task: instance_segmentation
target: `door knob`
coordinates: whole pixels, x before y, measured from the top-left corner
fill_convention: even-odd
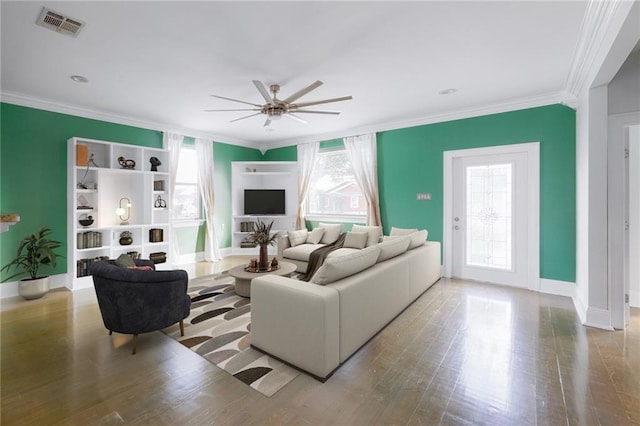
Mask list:
[[[457,222],[460,220],[459,217],[454,217],[454,221]]]
[[[459,230],[459,226],[455,225],[457,226],[454,226],[454,228],[455,230]]]

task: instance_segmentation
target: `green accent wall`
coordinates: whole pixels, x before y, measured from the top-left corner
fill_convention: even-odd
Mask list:
[[[261,161],[263,158],[259,150],[250,148],[221,143],[214,143],[214,164],[215,186],[215,214],[218,220],[217,227],[218,225],[217,234],[220,248],[231,247],[231,233],[232,229],[231,210],[231,184],[232,178],[231,161]]]
[[[560,104],[542,107],[382,132],[377,134],[378,156],[378,178],[381,201],[381,212],[385,233],[393,226],[407,228],[425,228],[429,230],[429,239],[439,241],[443,239],[443,151],[532,142],[540,142],[540,278],[575,282],[576,248],[575,111]],[[416,201],[417,192],[427,192],[432,194],[432,201]]]
[[[297,150],[296,146],[288,146],[286,147],[278,148],[267,150],[263,157],[263,161],[297,161]]]
[[[385,234],[393,226],[429,229],[429,239],[443,241],[443,154],[445,150],[462,149],[540,141],[541,184],[540,217],[540,274],[542,278],[575,282],[576,224],[575,195],[575,110],[559,105],[542,107],[388,131],[378,132],[378,177],[381,199],[381,212]],[[66,141],[73,136],[153,147],[162,147],[162,132],[2,103],[0,107],[0,212],[20,214],[22,220],[0,236],[0,262],[3,266],[13,257],[18,241],[46,224],[53,228],[53,237],[65,243],[60,252],[66,254]],[[255,149],[215,142],[213,148],[215,167],[216,214],[219,220],[217,231],[220,247],[231,247],[231,161],[295,161],[297,156],[295,145],[269,150],[263,155]],[[204,246],[204,227],[178,228],[178,242],[182,254],[201,252]],[[431,192],[432,201],[416,201],[415,196],[419,192]],[[66,273],[66,263],[63,259],[51,273]],[[340,139],[322,142],[321,146],[327,148],[340,143]]]
[[[74,136],[99,140],[162,148],[162,132],[4,103],[0,103],[0,211],[4,213],[18,213],[22,220],[0,236],[0,267],[6,264],[14,257],[19,240],[48,224],[53,230],[52,238],[62,241],[63,245],[58,251],[66,257],[67,157],[67,140]],[[231,161],[258,161],[263,158],[259,150],[214,142],[216,206],[216,213],[226,225],[218,230],[220,247],[229,247],[231,243],[230,222],[231,210],[230,195]],[[204,248],[204,226],[197,227],[177,228],[177,238],[181,254],[201,252]],[[66,259],[61,259],[55,268],[44,272],[51,274],[66,273]],[[4,271],[0,278],[8,276]]]
[[[547,106],[427,125],[386,131],[377,133],[378,178],[381,201],[381,214],[385,235],[393,227],[429,229],[429,240],[443,241],[443,160],[445,151],[532,142],[540,142],[540,278],[572,282],[576,280],[576,216],[575,199],[576,195],[575,164],[575,111],[562,105]],[[292,160],[296,152],[294,145],[266,152],[275,160],[283,159]],[[415,195],[425,192],[432,193],[432,201],[417,201]],[[331,148],[340,144],[341,140],[321,141],[321,148]],[[317,227],[317,222],[307,221],[307,228]],[[345,224],[345,230],[349,230],[353,224]]]
[[[2,103],[0,107],[1,130],[0,165],[0,211],[7,213],[18,213],[21,221],[0,236],[0,262],[3,267],[13,258],[19,241],[46,224],[52,228],[52,238],[64,243],[58,252],[66,257],[67,199],[66,175],[67,163],[67,140],[73,136],[159,148],[163,145],[161,132],[41,110]],[[66,259],[60,259],[56,268],[41,272],[49,274],[66,273]],[[2,278],[9,275],[3,271]]]

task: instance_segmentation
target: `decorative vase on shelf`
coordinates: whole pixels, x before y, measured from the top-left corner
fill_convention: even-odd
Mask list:
[[[125,231],[120,234],[120,236],[119,241],[120,245],[131,245],[133,241],[132,235],[130,231]]]
[[[268,246],[266,245],[260,245],[259,259],[259,263],[258,265],[259,269],[264,270],[268,269],[269,265],[270,265],[268,257]]]

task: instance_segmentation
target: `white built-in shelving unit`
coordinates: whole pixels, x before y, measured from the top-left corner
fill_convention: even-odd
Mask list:
[[[243,230],[241,226],[242,222],[254,222],[258,219],[269,224],[273,220],[272,232],[280,233],[295,229],[295,221],[298,204],[298,175],[297,162],[261,161],[263,162],[232,162],[232,254],[239,255],[258,255],[259,248],[242,248],[241,244],[246,238],[249,233]],[[284,215],[244,215],[244,189],[284,189],[286,209]],[[274,255],[277,247],[271,246],[269,250],[270,255]]]
[[[67,256],[69,280],[68,288],[74,290],[93,286],[92,278],[88,273],[91,262],[101,258],[115,259],[122,253],[137,252],[142,259],[149,259],[152,253],[166,253],[167,262],[155,264],[157,269],[169,269],[171,264],[169,244],[171,213],[171,195],[169,191],[169,155],[167,150],[74,137],[68,140],[68,221]],[[120,205],[123,198],[130,200],[130,216],[127,225],[122,225],[116,210]],[[96,164],[79,165],[83,160],[78,161],[78,146]],[[130,245],[120,245],[121,234],[126,231],[130,233],[133,240]],[[123,168],[118,161],[119,157],[136,162],[134,168]],[[155,157],[161,162],[156,171],[151,171],[151,157]],[[80,220],[92,215],[93,223],[87,226],[81,225]],[[159,242],[158,234],[163,234]]]

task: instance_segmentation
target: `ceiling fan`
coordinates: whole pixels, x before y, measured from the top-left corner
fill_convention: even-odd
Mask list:
[[[269,126],[273,120],[278,120],[283,116],[304,123],[308,123],[303,119],[294,114],[303,113],[339,115],[340,111],[321,111],[302,109],[310,106],[343,101],[352,99],[352,96],[348,96],[317,101],[296,103],[293,102],[317,88],[324,83],[318,80],[306,87],[296,92],[283,100],[277,99],[277,94],[281,87],[277,84],[273,84],[269,86],[271,95],[261,81],[253,80],[254,84],[266,102],[264,105],[211,94],[212,97],[250,105],[255,108],[235,109],[227,109],[221,110],[215,109],[207,109],[206,112],[237,111],[259,111],[249,115],[229,121],[234,122],[262,114],[267,116],[264,126]]]

